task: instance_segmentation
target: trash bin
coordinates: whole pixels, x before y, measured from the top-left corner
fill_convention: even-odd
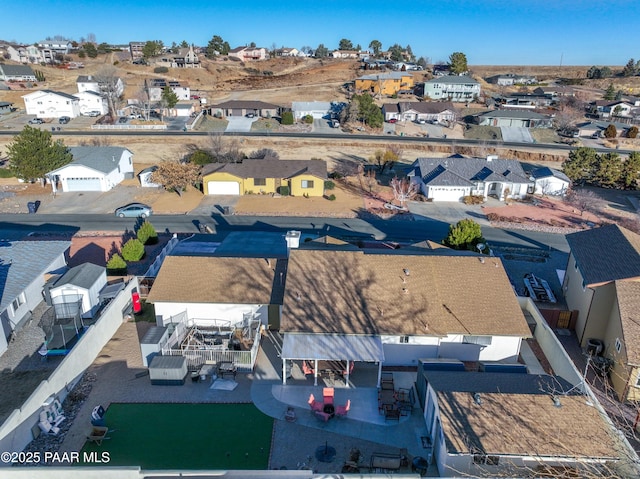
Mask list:
[[[229,215],[230,213],[230,207],[228,206],[224,206],[222,207],[223,209],[223,214],[225,215]]]
[[[31,215],[32,214],[36,213],[37,209],[37,207],[36,202],[29,202],[27,203],[28,211]]]

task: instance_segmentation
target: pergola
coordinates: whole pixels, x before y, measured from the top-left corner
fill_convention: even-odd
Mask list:
[[[348,388],[350,363],[355,361],[364,362],[378,362],[378,374],[377,383],[379,387],[384,356],[381,337],[373,335],[323,334],[293,333],[284,333],[283,344],[281,355],[283,371],[283,385],[287,382],[286,366],[287,360],[313,360],[315,364],[314,371],[314,385],[317,386],[318,374],[318,360],[339,361],[346,360],[346,371],[345,382]]]

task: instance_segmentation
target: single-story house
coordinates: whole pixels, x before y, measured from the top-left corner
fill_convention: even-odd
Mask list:
[[[104,147],[82,146],[69,148],[73,158],[72,162],[62,167],[47,173],[47,177],[51,180],[54,190],[58,188],[59,183],[63,192],[96,191],[109,191],[124,179],[133,177],[133,171],[132,152],[125,147]]]
[[[510,108],[533,109],[539,107],[546,107],[552,105],[555,100],[550,94],[517,93],[516,93],[513,93],[508,95],[493,97],[494,103],[505,108]]]
[[[255,159],[251,160],[245,160],[241,163],[211,164],[205,166],[202,172],[204,195],[219,194],[234,195],[279,193],[282,186],[288,186],[291,196],[322,196],[324,192],[324,183],[327,178],[327,168],[324,160],[290,160],[268,159]]]
[[[42,300],[42,293],[47,274],[58,271],[66,266],[66,255],[70,246],[70,241],[25,240],[1,239],[0,244],[0,303],[0,356],[6,351],[8,346],[8,340],[14,331],[19,330],[25,322],[31,318],[31,313]]]
[[[547,167],[543,167],[533,170],[531,173],[534,183],[534,193],[541,195],[549,195],[562,196],[566,194],[571,184],[570,180],[563,172]]]
[[[575,89],[570,86],[557,85],[555,86],[548,86],[538,87],[532,91],[537,94],[549,94],[555,98],[565,96],[575,96]]]
[[[152,187],[159,188],[161,185],[152,182],[151,177],[154,171],[156,171],[158,167],[155,165],[144,169],[139,172],[138,176],[140,183],[142,187]]]
[[[79,75],[76,81],[78,92],[88,91],[102,93],[106,90],[113,90],[118,97],[122,95],[124,91],[124,84],[121,78],[116,78],[114,84],[105,85],[103,81],[98,77],[90,75]]]
[[[434,201],[460,201],[464,196],[475,195],[486,197],[494,196],[500,200],[504,200],[508,198],[523,198],[533,186],[533,182],[525,173],[520,163],[516,160],[500,159],[496,156],[490,155],[485,158],[418,158],[413,164],[413,168],[408,174],[412,181],[417,183],[425,197]]]
[[[372,94],[382,94],[392,96],[401,92],[412,92],[414,87],[414,76],[409,72],[391,72],[387,73],[380,73],[365,75],[354,80],[354,87],[357,92],[368,92]]]
[[[80,114],[84,115],[90,112],[96,111],[103,115],[108,113],[108,107],[107,100],[98,92],[89,90],[84,90],[72,95],[79,99],[79,104]]]
[[[12,111],[12,107],[13,103],[12,102],[0,101],[0,115],[9,113]]]
[[[267,49],[263,47],[258,47],[242,46],[231,49],[228,53],[228,56],[237,58],[242,61],[252,61],[265,60],[267,57]]]
[[[550,128],[554,125],[551,117],[528,110],[520,110],[508,109],[506,110],[495,110],[484,113],[477,116],[477,121],[479,125],[484,125],[498,127],[513,127],[536,128]]]
[[[292,112],[295,119],[299,120],[310,114],[314,119],[329,118],[332,113],[332,102],[311,101],[313,102],[292,102]]]
[[[608,126],[612,124],[615,126],[618,138],[626,136],[626,131],[632,126],[625,123],[606,121],[590,121],[576,125],[577,130],[580,137],[588,137],[596,134],[604,138],[604,132]]]
[[[284,57],[295,57],[299,56],[300,51],[299,50],[295,48],[290,48],[284,47],[278,49],[274,50],[275,56]]]
[[[586,348],[592,339],[601,341],[605,349],[599,353],[611,361],[610,381],[620,401],[636,401],[640,399],[640,307],[640,236],[614,223],[600,227],[569,234],[566,238],[570,248],[570,254],[563,281],[563,289],[568,309],[578,311],[575,332],[582,347]]]
[[[499,86],[528,85],[537,83],[537,80],[535,76],[525,75],[521,75],[510,73],[505,74],[501,74],[486,78],[486,82],[496,84]]]
[[[587,477],[596,471],[616,463],[620,456],[618,443],[607,417],[596,408],[589,399],[561,377],[555,376],[501,372],[479,372],[428,370],[418,371],[418,390],[426,392],[425,396],[420,395],[420,401],[424,406],[424,416],[432,450],[432,459],[437,466],[440,477]]]
[[[76,97],[70,94],[49,90],[40,90],[21,96],[24,100],[26,113],[28,115],[35,115],[39,118],[58,118],[64,116],[74,118],[80,115],[80,100]]]
[[[84,317],[93,317],[100,304],[99,293],[107,283],[106,268],[90,263],[84,263],[70,269],[61,276],[51,280],[45,286],[45,300],[55,308],[57,318],[73,318],[78,312]]]
[[[285,360],[332,360],[373,362],[393,366],[416,366],[420,358],[454,358],[464,361],[517,361],[522,339],[532,335],[500,260],[492,257],[481,262],[477,256],[448,256],[437,254],[366,253],[362,251],[304,248],[305,242],[299,249],[291,248],[289,256],[280,330],[284,335],[281,357]]]
[[[251,100],[247,101],[237,100],[232,100],[205,108],[208,114],[215,116],[219,113],[221,115],[225,117],[232,116],[243,116],[250,113],[260,117],[269,118],[279,116],[280,106],[260,101]]]
[[[479,82],[468,76],[447,75],[437,77],[433,79],[429,80],[424,83],[424,98],[428,98],[434,100],[446,100],[456,102],[468,102],[473,101],[481,94],[481,88]]]
[[[631,117],[637,108],[635,105],[629,102],[621,100],[614,101],[606,100],[597,100],[590,103],[588,109],[591,114],[595,115],[599,118],[627,117]]]
[[[385,122],[394,119],[405,121],[425,121],[442,123],[455,121],[457,117],[457,111],[451,102],[399,102],[395,104],[391,103],[383,105],[382,110]]]
[[[0,63],[0,80],[8,81],[25,82],[36,82],[36,77],[31,67],[27,65],[12,65],[4,64]]]

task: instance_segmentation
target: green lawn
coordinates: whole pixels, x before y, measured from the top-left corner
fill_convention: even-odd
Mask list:
[[[101,446],[87,442],[81,451],[101,453],[108,450],[110,457],[109,466],[135,465],[147,469],[235,469],[256,470],[267,469],[272,437],[273,419],[263,414],[253,404],[124,404],[116,403],[109,406],[105,416],[106,424],[110,431]]]

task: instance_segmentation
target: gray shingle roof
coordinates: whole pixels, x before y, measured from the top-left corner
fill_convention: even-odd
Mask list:
[[[507,110],[496,110],[487,112],[479,115],[479,117],[486,118],[505,118],[528,119],[549,119],[548,115],[544,115],[528,110],[521,110],[509,109]]]
[[[238,100],[231,100],[229,101],[214,105],[212,105],[212,108],[230,109],[254,109],[258,110],[263,109],[276,109],[280,107],[277,105],[260,101],[256,101],[250,100],[246,101]]]
[[[105,268],[91,263],[84,263],[70,269],[61,277],[55,282],[54,288],[66,285],[72,285],[89,290],[105,272]]]
[[[70,246],[70,241],[13,241],[0,239],[0,311],[4,310],[24,289],[40,275],[44,274],[53,261],[66,251]]]
[[[542,167],[536,169],[532,171],[532,175],[535,179],[539,179],[553,177],[569,182],[570,180],[563,172],[547,167]]]
[[[605,283],[610,281],[640,277],[640,236],[626,229],[615,224],[611,224],[567,235],[566,238],[586,285]]]
[[[309,174],[323,179],[327,177],[327,173],[326,162],[322,160],[284,160],[262,159],[256,159],[254,160],[245,160],[241,163],[213,164],[208,165],[203,168],[202,175],[207,175],[216,172],[226,172],[242,178],[289,178],[304,174]]]
[[[425,82],[428,83],[438,83],[438,84],[442,83],[455,84],[478,84],[478,82],[469,76],[446,75],[444,76],[437,77]]]
[[[520,183],[529,183],[530,181],[517,160],[497,159],[490,161],[479,158],[419,158],[413,163],[415,175],[421,177],[424,183],[429,185],[456,186],[468,186],[477,181],[508,181]]]
[[[455,112],[456,108],[454,107],[453,103],[449,102],[399,102],[398,105],[400,112],[404,112],[408,110],[414,110],[419,113],[430,114],[435,114],[440,113],[447,110]]]
[[[47,93],[58,95],[68,99],[71,100],[77,101],[79,99],[74,96],[70,94],[62,92],[50,90],[49,89],[45,89],[40,91]]]
[[[405,77],[409,77],[412,76],[411,73],[395,72],[389,72],[387,73],[381,73],[364,75],[358,78],[358,80],[378,80],[395,79],[400,80]]]
[[[127,149],[123,147],[104,147],[82,146],[80,147],[71,147],[69,149],[73,157],[72,164],[85,166],[94,170],[104,173],[109,173],[118,167],[119,161],[123,153]],[[69,165],[67,165],[54,171],[58,171]]]
[[[27,65],[14,65],[0,64],[0,71],[6,76],[34,76],[34,73],[31,67]]]

